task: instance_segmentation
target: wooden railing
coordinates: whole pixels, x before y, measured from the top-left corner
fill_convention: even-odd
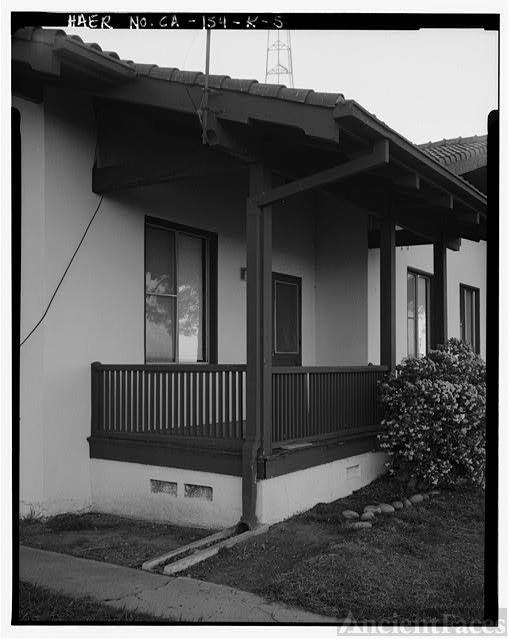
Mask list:
[[[92,363],[92,435],[105,434],[135,434],[232,439],[243,439],[245,432],[245,387],[246,365],[111,365]]]
[[[112,365],[92,363],[92,435],[117,435],[128,434],[208,438],[228,440],[243,440],[246,433],[246,365]],[[377,385],[388,368],[379,366],[359,367],[272,367],[272,446],[283,443],[321,439],[340,433],[351,433],[381,423],[377,398]]]
[[[376,365],[363,367],[273,367],[272,384],[272,444],[294,441],[314,439],[367,426],[373,426],[381,423],[377,398],[377,386],[388,368]]]

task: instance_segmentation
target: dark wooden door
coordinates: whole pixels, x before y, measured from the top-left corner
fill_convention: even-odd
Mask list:
[[[272,358],[274,366],[301,366],[302,359],[301,354],[301,297],[301,278],[273,272],[272,281],[273,321]]]

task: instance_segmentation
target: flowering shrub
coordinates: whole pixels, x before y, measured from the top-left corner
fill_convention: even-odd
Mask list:
[[[408,358],[396,367],[396,372],[380,384],[380,397],[383,409],[385,430],[379,435],[380,446],[389,453],[389,466],[390,472],[416,481],[425,486],[454,483],[461,478],[465,478],[484,487],[485,469],[485,435],[486,363],[466,344],[454,338],[422,358]]]

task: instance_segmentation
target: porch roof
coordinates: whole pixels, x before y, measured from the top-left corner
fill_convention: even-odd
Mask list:
[[[444,149],[429,146],[417,147],[353,100],[347,100],[342,93],[325,93],[261,83],[253,79],[233,79],[228,76],[209,75],[208,145],[249,162],[263,141],[262,156],[272,159],[273,170],[288,179],[298,179],[317,171],[328,169],[366,153],[380,140],[388,140],[390,161],[385,166],[369,170],[370,190],[374,197],[359,202],[369,210],[380,203],[380,195],[395,191],[400,209],[413,212],[414,217],[406,228],[416,231],[420,217],[435,221],[445,235],[480,239],[486,236],[486,195],[456,173],[453,162],[444,162]],[[121,60],[117,53],[104,51],[96,44],[86,44],[78,36],[69,36],[62,30],[26,27],[13,35],[13,87],[21,95],[37,86],[51,83],[91,93],[97,98],[142,108],[157,109],[200,118],[206,76],[202,73]],[[345,185],[344,193],[359,196],[359,184],[354,177]],[[288,143],[283,154],[278,156],[281,145],[271,145],[271,139],[281,136]],[[409,220],[397,220],[403,226]]]

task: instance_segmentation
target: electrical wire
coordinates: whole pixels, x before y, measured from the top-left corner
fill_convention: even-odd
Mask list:
[[[46,316],[57,293],[71,265],[83,242],[93,221],[95,218],[101,206],[104,196],[102,195],[93,215],[88,224],[77,247],[72,256],[56,288],[52,295],[50,300],[41,318],[20,344],[20,349],[24,344],[36,330],[43,321]]]

